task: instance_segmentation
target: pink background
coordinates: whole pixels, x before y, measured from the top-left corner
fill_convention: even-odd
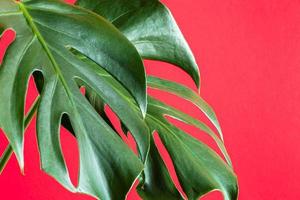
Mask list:
[[[172,11],[196,56],[201,71],[202,81],[201,94],[215,109],[220,121],[225,137],[226,145],[231,156],[239,179],[241,200],[250,200],[257,199],[267,200],[300,199],[299,169],[300,165],[300,136],[299,132],[300,126],[300,15],[300,2],[296,0],[208,0],[163,0]],[[87,196],[69,193],[39,169],[39,160],[35,135],[34,125],[31,125],[26,133],[25,150],[25,176],[21,176],[15,157],[11,159],[6,169],[0,177],[1,199],[60,200],[93,199]],[[148,73],[178,81],[194,88],[190,78],[179,70],[170,65],[151,61],[146,61]],[[63,131],[61,136],[67,162],[71,165],[70,170],[75,183],[77,168],[76,143],[74,138],[67,133]],[[152,91],[153,95],[158,96],[175,106],[186,111],[193,116],[201,118],[201,114],[187,103],[173,96]],[[0,152],[2,152],[7,142],[4,136],[0,132]],[[222,199],[220,193],[212,193],[205,199]],[[36,93],[31,85],[28,101],[32,102]],[[180,124],[187,131],[195,133],[196,129]],[[128,199],[138,199],[133,192]],[[4,49],[0,47],[2,54]],[[1,43],[5,42],[3,37]],[[166,71],[162,71],[162,66]]]

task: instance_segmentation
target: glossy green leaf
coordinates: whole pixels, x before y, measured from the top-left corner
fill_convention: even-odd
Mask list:
[[[169,153],[173,161],[178,178],[188,199],[195,199],[195,200],[209,192],[214,190],[218,190],[222,191],[226,200],[237,199],[238,190],[236,177],[232,169],[212,150],[209,147],[185,133],[167,121],[164,117],[166,115],[173,116],[171,112],[169,112],[170,108],[164,104],[151,98],[148,105],[148,113],[146,117],[147,123],[152,131],[157,131],[162,141]],[[176,114],[173,118],[177,118]],[[167,109],[161,109],[165,107]]]
[[[111,127],[100,117],[88,101],[80,92],[78,86],[87,85],[118,113],[126,113],[128,119],[140,135],[140,142],[143,143],[141,151],[145,157],[148,151],[149,139],[148,129],[144,124],[142,115],[139,110],[139,106],[144,113],[146,108],[145,75],[143,66],[140,56],[134,47],[120,32],[104,19],[86,10],[69,5],[57,0],[29,0],[22,2],[7,0],[0,0],[0,24],[5,28],[13,28],[17,34],[16,39],[9,48],[0,69],[0,94],[1,98],[0,107],[0,124],[7,136],[22,168],[24,164],[23,151],[24,113],[25,98],[29,77],[35,72],[41,72],[43,85],[41,89],[41,100],[38,108],[37,125],[38,141],[41,158],[41,164],[43,169],[71,191],[86,193],[102,199],[124,199],[128,191],[143,169],[143,164],[115,133]],[[71,183],[60,145],[59,136],[59,126],[64,115],[70,121],[77,138],[80,156],[80,164],[79,183],[76,187]],[[112,86],[101,74],[104,69],[114,76],[120,83],[118,87],[134,96],[138,103],[130,101]],[[90,65],[77,58],[69,49],[75,49],[94,61],[97,65]]]
[[[189,199],[197,199],[207,193],[214,190],[218,190],[222,191],[226,200],[236,200],[238,191],[236,177],[231,166],[231,161],[222,140],[204,123],[191,117],[184,113],[148,96],[148,110],[145,120],[151,132],[157,131],[160,136],[172,159],[180,182],[186,194]],[[172,181],[164,163],[155,146],[152,137],[150,151],[146,161],[144,173],[141,177],[141,182],[137,189],[143,199],[179,199],[184,198],[184,195],[179,193],[176,189]],[[209,117],[217,122],[216,116],[213,111],[207,103],[201,105],[204,101],[192,91],[182,85],[158,78],[150,77],[148,82],[151,87],[174,93],[183,98],[187,99],[200,108]],[[185,133],[167,121],[166,116],[174,118],[196,127],[210,136],[217,144],[226,159],[228,164],[216,153],[209,147]],[[115,80],[104,71],[103,76],[110,80],[111,84],[115,87],[119,87]],[[133,100],[126,91],[121,88],[117,89],[133,103]]]
[[[199,71],[194,57],[190,49],[176,23],[170,11],[162,3],[157,0],[113,0],[109,1],[105,0],[78,0],[77,4],[93,11],[104,17],[113,23],[135,46],[143,58],[164,61],[178,66],[187,72],[193,79],[196,84],[199,85]]]

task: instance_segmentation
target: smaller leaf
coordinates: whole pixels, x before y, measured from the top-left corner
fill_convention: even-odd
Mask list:
[[[229,164],[231,164],[230,160],[223,143],[215,133],[205,124],[155,99],[148,97],[148,112],[145,119],[152,133],[157,130],[160,136],[164,134],[164,144],[169,151],[171,158],[177,158],[173,160],[175,165],[177,165],[177,173],[181,173],[180,181],[184,186],[185,191],[190,199],[194,199],[216,189],[221,190],[225,195],[227,200],[234,200],[237,194],[236,178],[231,168],[212,150],[207,146],[183,132],[174,126],[164,118],[166,115],[180,120],[186,123],[194,126],[210,135],[217,143]],[[158,194],[163,196],[163,199],[177,199],[184,198],[176,189],[159,154],[153,145],[152,140],[148,157],[145,164],[145,168],[140,185],[138,187],[139,194],[145,199],[160,199],[156,195]],[[181,85],[164,80],[150,77],[148,83],[150,87],[152,87],[174,93],[193,102],[205,111],[212,119],[217,120],[211,108],[206,104],[201,104],[204,102],[196,93]],[[129,102],[135,102],[130,95],[117,84],[112,84]],[[113,83],[113,78],[103,70],[102,76]],[[191,177],[192,182],[190,187],[187,182],[189,178],[184,177]],[[195,146],[194,149],[186,148],[188,145]],[[180,164],[183,159],[189,160]],[[206,160],[213,160],[211,164]],[[200,156],[194,154],[198,151]],[[192,169],[196,171],[190,174]],[[174,150],[178,147],[178,151]],[[215,169],[211,169],[213,165]],[[199,182],[200,179],[204,182]]]
[[[237,198],[238,190],[236,177],[232,169],[211,149],[206,145],[185,133],[167,121],[164,117],[164,112],[159,105],[159,108],[149,98],[148,112],[146,119],[147,123],[152,131],[156,130],[158,133],[172,160],[173,161],[176,173],[185,193],[189,199],[195,200],[211,191],[216,190],[216,189],[222,191],[226,200],[236,200]]]

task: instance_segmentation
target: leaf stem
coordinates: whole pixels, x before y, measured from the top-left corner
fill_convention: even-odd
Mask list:
[[[29,124],[33,118],[38,107],[40,101],[40,97],[38,96],[32,105],[25,118],[24,121],[25,128],[27,128]],[[13,152],[13,150],[10,144],[6,147],[6,148],[3,154],[0,158],[0,175],[7,164]]]

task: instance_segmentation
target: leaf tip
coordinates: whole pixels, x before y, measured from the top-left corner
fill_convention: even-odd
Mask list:
[[[196,68],[195,71],[192,76],[192,78],[197,87],[198,91],[199,94],[200,91],[200,84],[201,86],[200,82],[201,84],[200,75],[200,71],[197,65],[196,64]]]
[[[12,147],[13,147],[14,153],[17,159],[21,173],[23,176],[24,174],[24,164],[25,166],[24,161],[23,148],[23,144],[22,146],[18,145],[13,145],[13,143],[11,143]]]
[[[131,92],[132,97],[136,100],[135,101],[137,104],[140,110],[143,117],[144,119],[146,115],[148,102],[147,101],[147,85],[146,76],[145,74],[145,79],[143,85],[143,87],[140,87],[138,90],[138,92]]]
[[[147,110],[147,103],[148,105],[147,100],[147,96],[146,94],[144,98],[143,96],[143,99],[138,102],[141,113],[143,118],[147,117],[146,116]]]
[[[147,109],[147,103],[144,105],[140,106],[141,114],[142,112],[142,117],[145,118],[146,117]]]
[[[24,158],[22,155],[21,157],[17,156],[18,164],[19,162],[20,171],[22,175],[25,175],[24,164],[25,166],[24,162]]]

